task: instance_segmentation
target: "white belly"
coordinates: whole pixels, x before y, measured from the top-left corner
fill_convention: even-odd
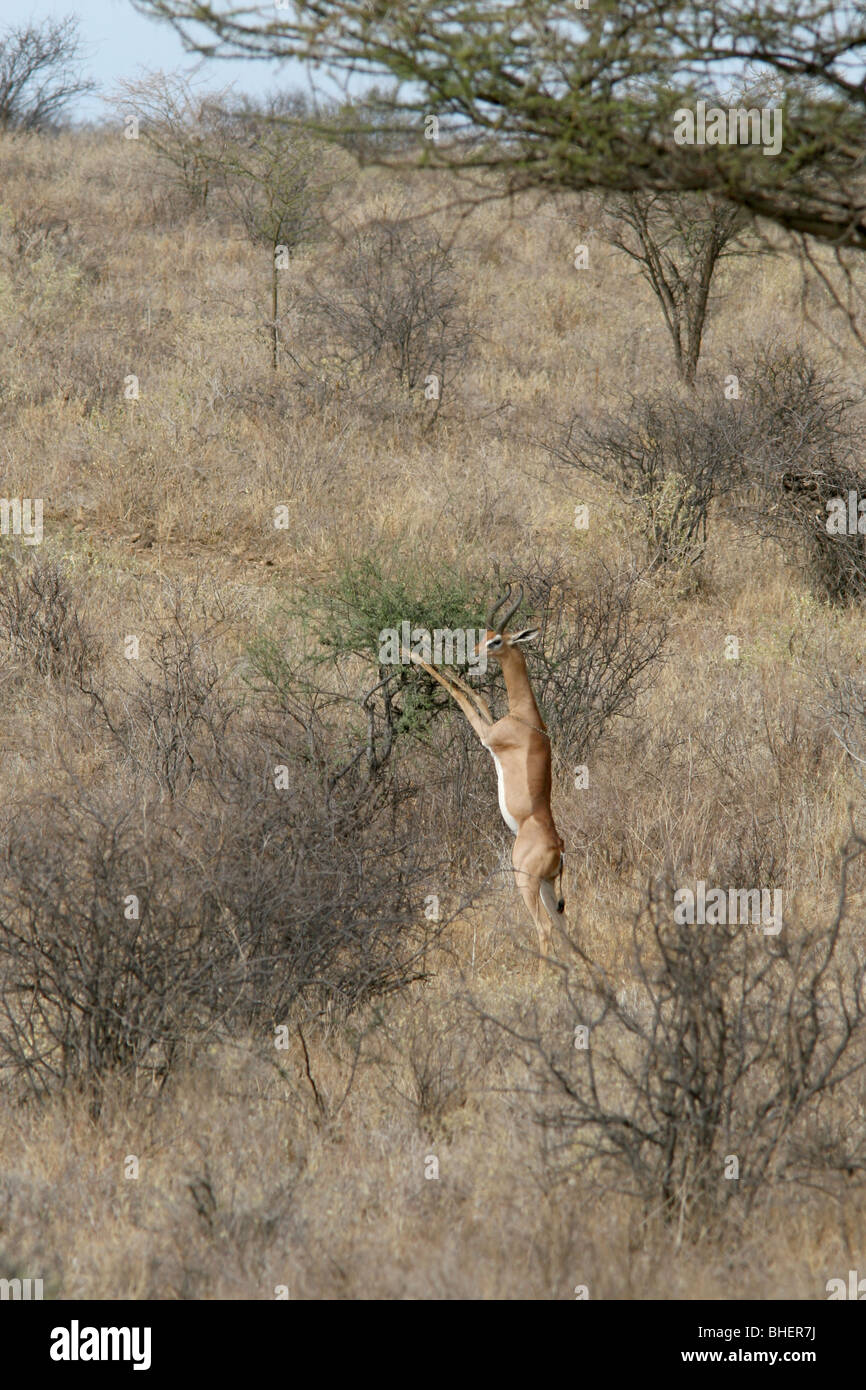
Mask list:
[[[503,770],[499,759],[495,752],[486,744],[484,744],[493,758],[496,769],[498,784],[498,798],[500,811],[504,821],[511,831],[516,835],[520,829],[518,823],[508,810],[505,797],[505,788]]]

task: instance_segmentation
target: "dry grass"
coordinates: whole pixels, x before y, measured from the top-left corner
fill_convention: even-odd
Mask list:
[[[466,307],[483,335],[432,424],[418,393],[399,398],[380,381],[316,382],[314,335],[302,312],[303,290],[340,251],[330,236],[292,260],[283,338],[305,352],[305,370],[270,371],[267,334],[268,264],[228,217],[177,211],[154,179],[147,151],[115,134],[5,138],[0,145],[0,396],[4,495],[45,499],[44,557],[64,565],[101,658],[107,688],[124,688],[126,635],[148,642],[169,622],[172,582],[199,583],[220,615],[211,650],[238,697],[251,635],[298,636],[273,616],[300,584],[322,585],[353,555],[422,556],[477,576],[557,559],[579,580],[599,561],[623,569],[637,552],[625,504],[557,475],[537,441],[550,421],[621,406],[629,395],[669,386],[673,368],[664,326],[648,291],[603,239],[592,200],[484,205],[456,232],[455,253]],[[568,1037],[557,972],[535,973],[530,927],[502,865],[507,844],[488,767],[469,752],[461,766],[483,779],[475,791],[453,787],[437,750],[447,728],[440,718],[414,769],[432,780],[412,810],[441,863],[430,885],[450,912],[490,874],[486,893],[456,919],[427,963],[432,978],[346,1018],[308,1016],[278,1052],[270,1024],[214,1040],[160,1086],[145,1074],[105,1083],[98,1112],[71,1090],[36,1106],[0,1089],[0,1274],[39,1277],[62,1298],[272,1298],[281,1285],[294,1297],[569,1298],[583,1284],[594,1298],[816,1298],[828,1279],[866,1262],[863,1190],[856,1179],[769,1193],[757,1219],[709,1228],[690,1242],[627,1194],[592,1187],[577,1170],[558,1181],[537,1123],[537,1074],[529,1048],[481,1016]],[[857,667],[863,644],[863,614],[817,603],[785,554],[730,518],[716,517],[698,583],[684,586],[656,574],[641,581],[641,612],[670,621],[667,651],[633,717],[613,727],[591,756],[589,789],[575,790],[572,768],[555,763],[555,816],[569,848],[568,919],[582,946],[625,991],[633,985],[629,928],[646,881],[671,869],[685,879],[780,886],[802,921],[831,918],[850,803],[863,797],[820,708],[827,658]],[[105,753],[88,700],[61,675],[41,673],[10,647],[2,656],[0,800],[4,828],[22,799],[105,777]],[[826,304],[804,325],[797,263],[785,256],[726,265],[700,372],[722,392],[730,353],[771,333],[804,344],[855,381],[863,364],[834,352],[817,329],[839,331]],[[328,215],[342,234],[382,210],[429,206],[436,227],[453,230],[444,187],[356,170],[346,158]],[[452,843],[442,809],[468,797],[472,846]],[[862,1129],[866,1089],[855,1077],[833,1119]],[[846,952],[862,956],[862,879],[855,876]],[[590,531],[573,528],[575,501],[592,503]],[[573,269],[574,245],[590,244],[590,268]],[[739,636],[740,661],[725,660],[726,635]],[[139,400],[122,396],[128,374],[140,378]],[[288,506],[289,529],[274,529],[274,507]],[[124,1177],[127,1155],[138,1156],[138,1177]]]

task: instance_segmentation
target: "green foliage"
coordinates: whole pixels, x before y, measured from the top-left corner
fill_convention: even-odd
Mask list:
[[[416,162],[497,170],[501,187],[713,192],[790,230],[866,250],[866,227],[862,214],[863,142],[866,87],[857,77],[866,53],[866,28],[862,3],[840,6],[837,0],[714,0],[710,3],[596,0],[579,10],[571,0],[511,0],[506,4],[479,5],[473,0],[371,6],[369,0],[319,0],[267,18],[228,0],[137,0],[142,11],[170,20],[200,53],[308,62],[366,74],[388,88],[395,123],[435,112],[465,137],[416,142]],[[677,143],[678,112],[695,109],[698,99],[726,109],[731,88],[744,95],[743,108],[765,109],[778,118],[784,133],[781,149],[770,158],[752,141],[699,142],[693,131]]]
[[[371,555],[346,560],[325,585],[306,586],[279,608],[272,621],[273,632],[259,634],[250,645],[249,656],[254,675],[289,709],[297,696],[316,694],[322,707],[349,701],[366,721],[375,687],[387,679],[385,716],[394,734],[424,735],[433,717],[448,704],[446,693],[423,671],[409,664],[397,667],[379,664],[381,633],[393,629],[400,635],[403,623],[432,632],[438,628],[477,629],[484,624],[487,600],[479,585],[457,569],[441,564],[434,572],[424,556],[395,554],[388,563]],[[325,688],[325,668],[331,667],[339,677],[336,688]],[[364,694],[345,695],[346,690],[364,689]]]
[[[416,557],[387,571],[379,560],[368,555],[347,564],[335,577],[331,585],[320,591],[321,612],[323,621],[321,640],[323,646],[337,657],[350,654],[368,658],[378,652],[380,632],[388,628],[399,629],[402,622],[429,629],[478,627],[483,621],[484,601],[463,574],[444,567],[434,572]]]

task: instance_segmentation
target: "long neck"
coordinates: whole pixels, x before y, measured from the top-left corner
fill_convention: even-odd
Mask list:
[[[511,714],[528,720],[540,728],[544,727],[531,687],[524,657],[519,648],[505,647],[499,656],[508,695],[509,710]]]

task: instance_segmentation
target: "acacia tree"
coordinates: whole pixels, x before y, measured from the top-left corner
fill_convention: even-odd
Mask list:
[[[226,196],[239,217],[250,240],[268,249],[270,260],[271,312],[269,324],[271,340],[271,363],[274,370],[278,369],[280,350],[280,271],[287,269],[292,255],[310,238],[320,221],[320,205],[330,181],[325,153],[307,133],[292,124],[242,113],[236,117],[236,133],[220,157],[216,171]]]
[[[722,257],[743,251],[737,240],[747,220],[743,209],[709,194],[682,195],[632,193],[617,201],[612,210],[615,218],[609,237],[612,244],[634,259],[659,302],[672,341],[678,373],[686,385],[694,385],[714,274]]]
[[[630,0],[594,0],[583,10],[571,0],[512,0],[479,4],[474,0],[414,0],[385,5],[363,0],[287,0],[285,9],[223,0],[134,0],[140,10],[173,23],[190,49],[222,57],[294,58],[338,71],[395,79],[396,87],[383,100],[395,117],[435,115],[454,120],[463,139],[418,142],[418,160],[498,170],[507,187],[715,192],[787,229],[866,250],[866,86],[861,79],[866,51],[866,0],[785,0]],[[677,113],[703,99],[724,107],[729,87],[748,88],[756,75],[780,81],[776,105],[785,131],[781,152],[770,158],[754,143],[676,143]]]
[[[34,130],[44,128],[56,123],[76,97],[94,89],[94,83],[81,75],[80,64],[83,54],[77,19],[71,14],[62,19],[9,27],[0,34],[0,132],[12,129]]]

